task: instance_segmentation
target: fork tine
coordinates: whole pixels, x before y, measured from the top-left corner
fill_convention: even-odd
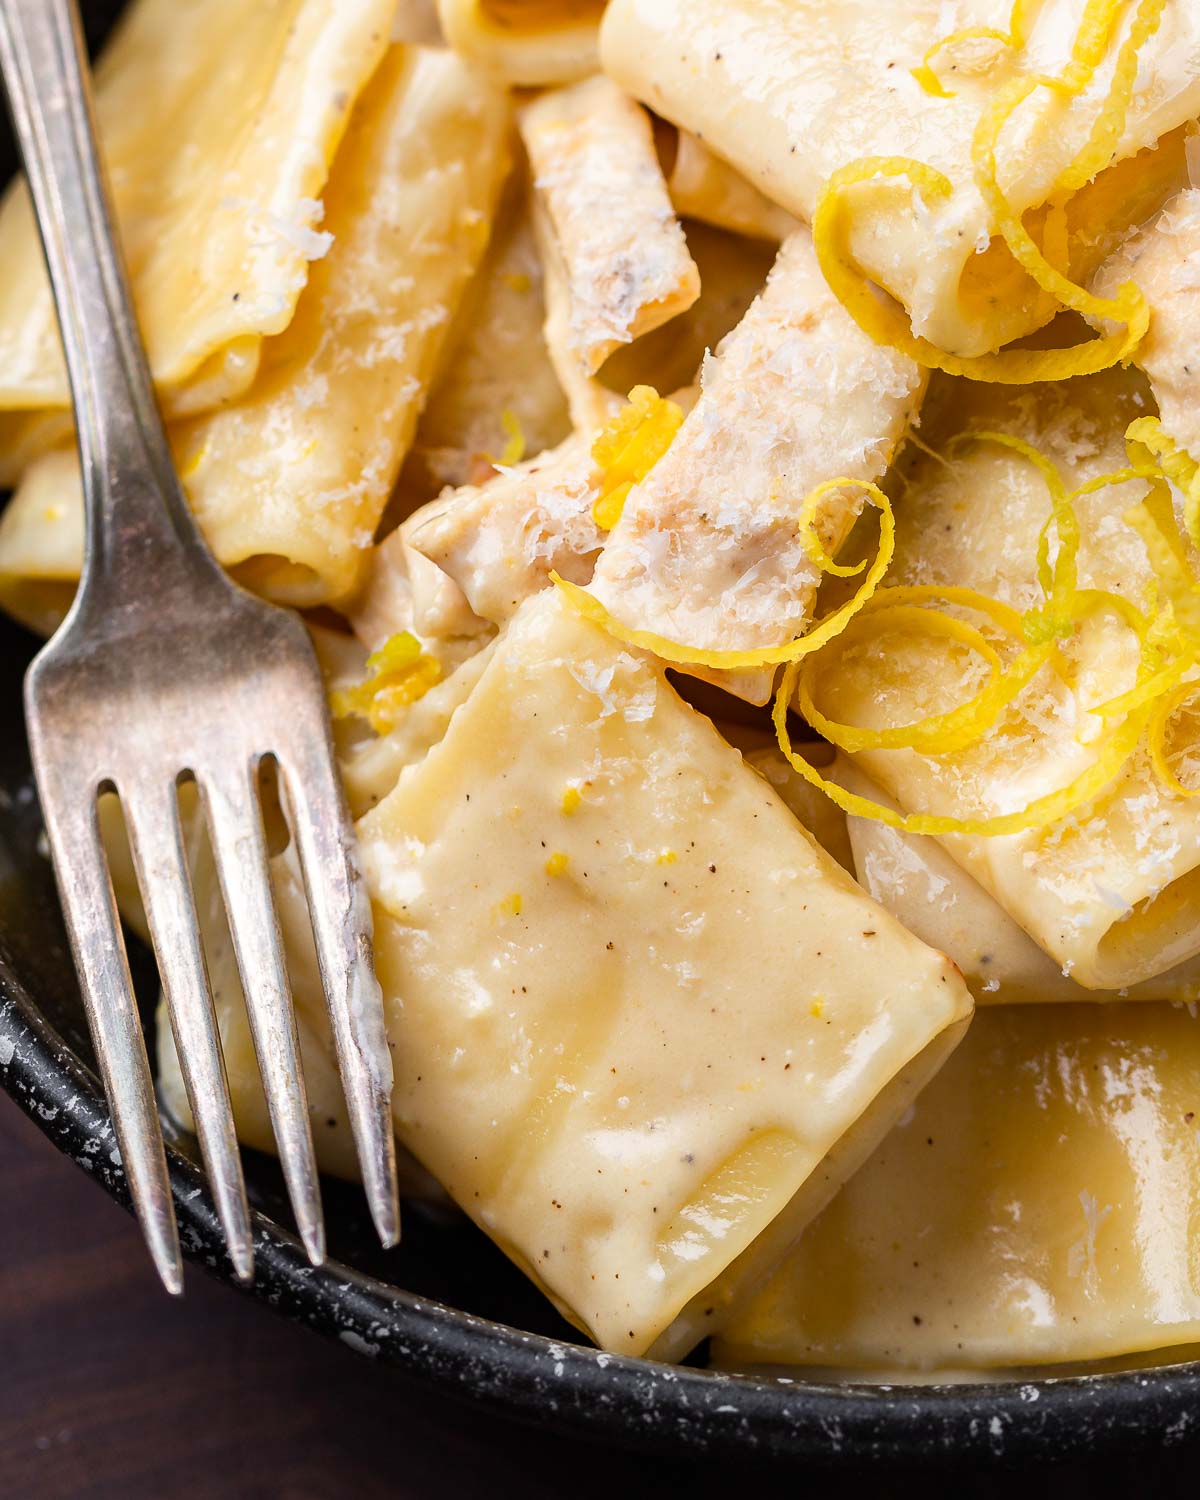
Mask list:
[[[131,1198],[158,1273],[170,1294],[179,1295],[183,1289],[183,1268],[162,1136],[149,1066],[109,873],[100,836],[96,792],[62,784],[38,770],[45,825],[58,883],[68,934]]]
[[[371,1214],[383,1246],[390,1247],[400,1240],[400,1216],[394,1134],[391,1110],[392,1066],[383,1020],[382,999],[373,963],[371,906],[363,888],[353,845],[346,837],[349,822],[344,793],[336,777],[326,728],[318,723],[310,734],[298,734],[298,764],[278,760],[291,829],[298,847],[320,967],[336,1048],[341,1078]]]
[[[221,1047],[201,939],[181,825],[176,786],[143,784],[127,789],[123,810],[131,849],[168,1008],[179,1061],[230,1258],[239,1279],[249,1281],[253,1275],[253,1251],[247,1199]]]
[[[272,892],[265,837],[253,766],[248,762],[216,774],[198,777],[261,1077],[282,1166],[300,1235],[312,1264],[320,1264],[325,1257],[325,1239],[316,1163],[298,1037],[280,932]]]

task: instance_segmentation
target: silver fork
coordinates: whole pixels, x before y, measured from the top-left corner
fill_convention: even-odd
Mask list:
[[[399,1217],[390,1106],[391,1068],[371,953],[371,912],[360,883],[343,793],[336,774],[322,682],[308,634],[297,615],[257,600],[228,581],[199,536],[175,475],[134,317],[96,146],[86,62],[72,0],[0,0],[0,60],[53,286],[75,410],[86,503],[87,533],[82,579],[68,619],[31,665],[26,680],[26,716],[39,794],[68,931],[130,1192],[158,1271],[170,1292],[182,1290],[182,1265],[160,1124],[111,884],[98,827],[98,797],[111,789],[119,794],[198,1137],[235,1272],[245,1280],[253,1274],[253,1252],[247,1200],[180,822],[178,785],[193,777],[199,787],[245,994],[264,1091],[297,1224],[311,1261],[324,1257],[324,1228],[299,1046],[269,875],[259,787],[263,764],[274,761],[299,852],[342,1080],[372,1216],[385,1245],[398,1240]]]

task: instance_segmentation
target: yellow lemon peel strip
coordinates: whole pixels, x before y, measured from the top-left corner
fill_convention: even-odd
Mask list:
[[[890,585],[878,591],[875,597],[880,607],[901,604],[918,604],[937,600],[964,608],[984,615],[1018,644],[1023,641],[1022,614],[1015,608],[967,586],[921,584],[917,585]]]
[[[1074,616],[1078,622],[1104,611],[1111,611],[1143,642],[1148,641],[1151,624],[1148,616],[1130,601],[1119,595],[1098,589],[1079,589],[1075,596]]]
[[[1093,124],[1088,141],[1055,184],[1055,195],[1062,199],[1086,184],[1111,163],[1124,126],[1137,75],[1140,51],[1159,28],[1167,0],[1141,0],[1128,34],[1119,51],[1105,104]],[[1086,86],[1108,46],[1124,0],[1099,0],[1098,5],[1089,7],[1077,35],[1072,61],[1059,83],[1068,93],[1078,93]],[[1099,13],[1094,18],[1094,36],[1088,37],[1089,14],[1094,7]]]
[[[860,618],[839,639],[839,649],[851,645],[871,624],[922,630],[933,636],[966,646],[988,664],[989,680],[974,697],[952,710],[888,729],[868,729],[831,720],[818,709],[814,698],[815,664],[810,658],[798,680],[798,706],[815,729],[844,751],[907,748],[938,756],[965,748],[981,739],[1042,668],[1054,657],[1056,668],[1064,675],[1053,643],[1074,634],[1077,592],[1078,521],[1062,478],[1055,464],[1025,440],[1003,432],[973,430],[957,435],[948,446],[952,449],[967,443],[989,443],[1012,450],[1034,465],[1044,478],[1051,498],[1051,515],[1039,538],[1038,575],[1046,602],[1022,614],[971,589],[928,586],[880,590]],[[976,628],[940,610],[923,610],[915,606],[936,599],[984,614],[1027,648],[1006,666]],[[1049,526],[1056,526],[1059,545],[1052,569],[1048,561]]]
[[[1035,464],[1046,480],[1053,510],[1039,544],[1038,577],[1046,601],[1041,609],[1022,613],[967,588],[926,585],[880,589],[833,649],[843,649],[873,626],[921,630],[972,649],[988,666],[988,682],[973,698],[953,710],[906,725],[873,730],[838,723],[825,717],[814,703],[815,658],[788,664],[776,697],[773,718],[780,747],[798,773],[851,815],[868,817],[914,833],[1001,836],[1046,826],[1093,799],[1117,778],[1145,734],[1152,764],[1162,784],[1176,794],[1182,787],[1167,761],[1166,742],[1172,717],[1200,683],[1180,681],[1200,660],[1200,586],[1190,572],[1161,475],[1153,464],[1136,463],[1116,473],[1100,476],[1068,493],[1056,465],[1029,444],[1002,432],[972,431],[953,442],[992,442],[1010,448]],[[1112,610],[1137,638],[1142,658],[1135,687],[1090,712],[1122,720],[1101,744],[1094,763],[1074,781],[1012,813],[959,819],[932,813],[902,813],[849,793],[824,778],[792,751],[786,716],[793,698],[810,723],[832,743],[850,753],[872,749],[912,749],[928,755],[944,755],[978,742],[1054,653],[1053,639],[1099,611]],[[1154,481],[1150,494],[1125,517],[1143,535],[1165,605],[1153,620],[1120,595],[1077,587],[1078,522],[1072,503],[1078,496],[1135,478]],[[934,600],[981,612],[1013,639],[1032,639],[1031,645],[1001,670],[997,652],[978,631],[942,611],[917,608]],[[1177,600],[1187,619],[1197,622],[1190,635],[1172,625]],[[1057,526],[1059,546],[1052,566],[1048,556],[1048,526]],[[1053,628],[1031,631],[1031,621],[1047,620]],[[1176,653],[1164,666],[1158,658],[1168,646]]]
[[[1177,659],[1140,680],[1134,687],[1092,708],[1089,712],[1104,719],[1124,716],[1158,700],[1171,691],[1194,662],[1194,655],[1190,658]]]
[[[1058,356],[1070,351],[1079,361],[1069,373],[1089,373],[1110,364],[1128,359],[1148,328],[1149,309],[1135,284],[1124,283],[1114,299],[1098,298],[1069,279],[1037,245],[999,186],[995,151],[1001,130],[1021,103],[1040,86],[1068,96],[1078,95],[1088,84],[1107,47],[1123,0],[1089,0],[1073,45],[1071,61],[1060,78],[1032,77],[1016,80],[1003,88],[978,121],[972,146],[975,182],[1013,256],[1040,288],[1067,309],[1124,324],[1126,329],[1068,351],[1052,351]],[[1084,147],[1060,174],[1049,197],[1053,209],[1109,164],[1124,124],[1136,76],[1139,52],[1159,26],[1165,0],[1142,0],[1118,58],[1108,94]]]
[[[918,631],[966,647],[984,660],[989,672],[987,684],[971,699],[948,712],[930,715],[910,724],[881,729],[869,729],[833,721],[819,710],[813,698],[813,674],[806,669],[798,678],[797,703],[806,720],[831,743],[851,753],[867,749],[914,749],[928,755],[943,755],[965,748],[981,739],[1046,662],[1050,653],[1049,643],[1023,651],[1008,667],[1003,667],[1000,656],[975,627],[940,610],[886,604],[862,615],[840,636],[838,645],[849,644],[869,626]]]
[[[1137,746],[1151,711],[1146,707],[1128,717],[1111,736],[1094,763],[1075,780],[1013,812],[986,817],[960,818],[924,813],[903,814],[870,799],[849,792],[825,778],[793,749],[787,722],[788,705],[796,689],[801,664],[791,662],[783,672],[772,713],[778,746],[796,772],[849,815],[869,818],[907,832],[938,836],[957,834],[994,837],[1016,834],[1055,823],[1076,809],[1092,801],[1114,781]]]
[[[880,178],[905,178],[927,202],[948,199],[953,189],[949,179],[935,168],[907,157],[870,157],[851,163],[832,174],[822,189],[813,218],[814,247],[826,282],[858,326],[875,342],[895,349],[923,366],[978,381],[1002,384],[1024,384],[1063,379],[1107,368],[1129,354],[1145,334],[1150,314],[1137,288],[1127,297],[1125,287],[1112,303],[1075,289],[1097,315],[1123,320],[1128,310],[1130,322],[1125,332],[1061,350],[1007,350],[976,356],[955,356],[912,331],[907,314],[895,300],[882,300],[857,264],[848,245],[846,199],[850,188]],[[1064,287],[1074,286],[1048,263],[1030,239],[1037,265],[1045,265],[1048,276]]]
[[[1142,541],[1158,584],[1180,628],[1194,637],[1200,637],[1200,587],[1187,562],[1186,554],[1176,526],[1169,490],[1164,485],[1152,490],[1146,498],[1126,511],[1123,520],[1137,532]]]
[[[442,678],[441,662],[423,651],[420,641],[411,632],[403,631],[393,635],[367,659],[367,678],[353,686],[333,692],[330,696],[330,712],[339,719],[355,716],[365,719],[376,733],[382,735],[393,729],[407,706],[421,697]]]
[[[807,634],[781,646],[740,650],[715,650],[692,647],[650,631],[630,627],[617,620],[600,601],[584,589],[551,572],[550,577],[581,615],[604,628],[613,638],[653,654],[667,662],[682,666],[700,666],[714,670],[758,668],[792,662],[821,648],[840,633],[871,598],[887,570],[894,552],[895,524],[891,503],[886,494],[870,481],[840,477],[826,483],[831,487],[861,488],[880,511],[880,533],[877,553],[854,597],[813,627]]]
[[[1068,492],[1056,466],[1029,443],[1005,433],[968,430],[950,443],[992,442],[1021,454],[1041,471],[1051,497],[1051,514],[1038,539],[1037,577],[1046,602],[1024,614],[968,588],[925,585],[879,589],[833,648],[845,649],[872,627],[923,631],[974,651],[988,667],[988,682],[968,703],[910,724],[875,730],[837,723],[822,714],[813,699],[817,661],[811,657],[789,663],[779,685],[772,714],[779,746],[797,773],[851,815],[867,817],[915,834],[1003,836],[1047,826],[1094,799],[1117,778],[1144,738],[1155,777],[1172,796],[1200,796],[1200,786],[1185,787],[1169,762],[1168,740],[1174,715],[1200,691],[1200,680],[1191,676],[1200,664],[1200,587],[1176,520],[1168,479],[1188,490],[1196,468],[1151,417],[1133,422],[1125,435],[1131,463],[1121,470],[1096,477]],[[786,716],[793,700],[820,734],[845,751],[908,749],[929,755],[945,755],[979,741],[1045,662],[1054,662],[1054,640],[1101,611],[1112,611],[1139,642],[1140,661],[1135,686],[1088,711],[1108,723],[1115,720],[1091,766],[1072,782],[1012,813],[960,819],[933,813],[904,813],[848,792],[824,778],[792,749]],[[1123,517],[1143,541],[1154,577],[1147,612],[1115,593],[1078,587],[1077,564],[1080,530],[1073,503],[1082,496],[1133,480],[1149,481],[1149,491]],[[997,651],[976,628],[940,610],[919,608],[936,600],[981,613],[1011,638],[1031,644],[1004,668]],[[1050,527],[1057,531],[1058,547],[1052,564],[1049,555]]]
[[[987,26],[968,26],[948,34],[932,44],[923,55],[921,63],[910,70],[911,75],[920,85],[925,92],[935,97],[946,98],[956,97],[956,91],[948,89],[942,82],[932,64],[940,53],[964,42],[990,40],[998,43],[1006,49],[1014,49],[1020,46],[1011,33]]]
[[[921,64],[910,70],[913,77],[928,94],[944,98],[955,98],[955,92],[945,87],[933,66],[934,61],[941,52],[966,41],[977,40],[991,40],[1012,51],[1018,51],[1024,47],[1035,15],[1043,0],[1015,0],[1011,12],[1007,31],[987,26],[967,26],[948,34],[931,45],[923,56]]]
[[[987,430],[968,430],[951,439],[951,449],[969,442],[987,443],[1014,451],[1037,468],[1045,481],[1051,500],[1051,512],[1039,534],[1037,556],[1037,577],[1046,600],[1041,607],[1027,611],[1021,618],[1022,635],[1033,645],[1071,636],[1074,628],[1074,607],[1077,590],[1077,559],[1080,537],[1079,526],[1072,502],[1057,466],[1030,443],[1009,433]],[[1056,530],[1058,545],[1053,568],[1049,564],[1049,539],[1052,526]]]
[[[1111,40],[1112,32],[1127,0],[1086,0],[1083,13],[1073,41],[1070,61],[1057,82],[1066,92],[1077,93],[1088,85]]]
[[[801,542],[812,560],[820,570],[832,576],[845,577],[857,576],[867,567],[866,558],[854,565],[839,565],[827,553],[816,530],[816,513],[821,500],[830,492],[838,488],[843,482],[837,479],[822,482],[807,495],[801,505],[799,516]]]
[[[506,437],[506,442],[498,461],[503,466],[510,467],[520,463],[526,453],[526,440],[519,417],[512,411],[506,408],[501,413],[500,422]]]
[[[1001,234],[1015,260],[1058,305],[1092,317],[1125,325],[1121,330],[1066,349],[1039,351],[1035,353],[1036,379],[1063,379],[1095,372],[1129,359],[1149,327],[1149,309],[1139,288],[1132,282],[1123,283],[1114,298],[1100,298],[1074,282],[1047,258],[1005,196],[997,179],[996,147],[1000,132],[1019,106],[1040,86],[1053,86],[1054,80],[1024,77],[1002,88],[977,125],[972,150],[975,181],[997,231]],[[982,356],[983,360],[1003,358],[1012,362],[1020,351],[1005,351],[1004,355]],[[1028,360],[1020,360],[1017,367],[1027,367]]]
[[[592,448],[592,458],[599,472],[597,483],[600,492],[592,507],[592,517],[600,529],[611,530],[620,518],[626,498],[633,486],[643,480],[669,447],[683,420],[683,410],[675,403],[663,398],[651,386],[636,386],[630,391],[628,404],[598,433]]]
[[[1185,450],[1179,447],[1163,428],[1159,417],[1144,417],[1131,422],[1125,434],[1131,457],[1156,466],[1162,475],[1184,493],[1184,527],[1195,546],[1200,547],[1200,464]]]

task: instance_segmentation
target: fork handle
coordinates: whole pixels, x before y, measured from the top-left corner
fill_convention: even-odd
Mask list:
[[[114,602],[134,597],[150,577],[177,586],[216,567],[201,540],[176,476],[133,311],[126,272],[115,236],[110,197],[98,152],[86,53],[73,0],[0,0],[0,58],[10,109],[23,156],[59,320],[75,414],[85,501],[85,548],[78,609],[109,602],[95,596],[111,592]]]

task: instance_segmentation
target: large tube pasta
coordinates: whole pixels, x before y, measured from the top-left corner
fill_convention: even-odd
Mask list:
[[[442,45],[444,41],[437,13],[436,0],[396,0],[392,18],[391,39],[395,42],[432,46]]]
[[[612,0],[601,31],[604,68],[619,84],[677,125],[694,132],[778,204],[811,220],[822,187],[835,171],[863,158],[912,158],[946,175],[952,191],[936,201],[894,177],[856,187],[850,247],[858,265],[908,307],[915,332],[960,355],[980,355],[1046,322],[1052,309],[1013,260],[977,187],[972,168],[972,142],[979,116],[1014,74],[1000,47],[963,41],[935,59],[951,85],[941,97],[924,90],[911,73],[949,32],[975,24],[1008,29],[1010,0],[977,0],[951,8],[931,0],[712,0]],[[1112,78],[1118,47],[1114,44],[1077,98],[1037,89],[1021,106],[1019,128],[1005,131],[1000,154],[1003,188],[1016,215],[1039,211],[1060,174],[1087,140]],[[1113,150],[1118,165],[1200,113],[1200,16],[1193,5],[1169,5],[1142,52],[1130,109]],[[1147,179],[1164,165],[1151,160],[1121,179],[1122,194],[1083,189],[1070,228],[1072,274],[1091,272],[1098,243],[1092,214],[1125,229],[1157,206],[1146,202]],[[1081,0],[1047,0],[1037,11],[1022,66],[1031,73],[1055,73],[1063,67],[1083,9]]]
[[[846,816],[831,800],[796,773],[780,751],[772,735],[760,728],[720,723],[721,733],[741,750],[746,763],[771,785],[779,797],[820,845],[853,876],[855,869]],[[817,742],[803,747],[804,756],[826,772],[833,757],[827,745]],[[935,940],[930,946],[944,952],[945,945]]]
[[[571,82],[594,72],[598,65],[597,28],[606,0],[435,0],[445,38],[454,49],[510,84],[543,85]]]
[[[419,512],[372,549],[363,588],[343,610],[357,637],[373,652],[397,632],[408,631],[433,647],[440,663],[446,670],[478,651],[495,632],[487,618],[474,614],[470,601],[453,577],[411,545],[410,532],[423,513]]]
[[[805,632],[821,573],[808,548],[799,517],[802,501],[818,484],[836,478],[871,480],[881,477],[925,390],[923,374],[910,359],[873,343],[852,321],[821,277],[808,232],[800,229],[783,246],[763,292],[703,368],[701,396],[664,456],[630,493],[597,565],[591,589],[621,623],[704,649],[746,650],[779,645]],[[827,552],[836,554],[861,507],[860,489],[831,490],[817,509],[814,525]],[[730,680],[730,686],[757,702],[766,702],[773,674],[766,671]]]
[[[1127,424],[1152,410],[1144,379],[1135,372],[1111,372],[1030,390],[940,379],[926,403],[922,434],[936,452],[915,454],[898,511],[894,584],[966,585],[1020,611],[1039,604],[1036,538],[1051,509],[1045,479],[1028,457],[990,442],[950,443],[955,434],[974,428],[1014,435],[1056,463],[1068,488],[1124,467]],[[1159,781],[1141,749],[1088,808],[1065,820],[1002,838],[957,834],[943,844],[1071,978],[1090,989],[1120,989],[1163,973],[1200,952],[1200,932],[1191,913],[1200,877],[1200,804],[1172,794]],[[922,755],[910,750],[863,750],[854,759],[903,807],[972,818],[1016,810],[1070,782],[1096,760],[1101,720],[1087,712],[1132,687],[1139,658],[1137,639],[1109,609],[1081,621],[1073,647],[1075,686],[1048,668],[1038,673],[983,740],[948,755]],[[815,702],[845,722],[869,728],[906,723],[969,698],[978,686],[970,663],[930,635],[888,632],[836,653],[819,675]],[[1147,487],[1135,480],[1079,497],[1078,583],[1141,604],[1152,577],[1142,540],[1122,518]],[[1175,739],[1186,749],[1190,720],[1184,718]]]
[[[567,398],[573,428],[584,437],[590,436],[620,409],[613,392],[626,395],[641,383],[666,393],[692,386],[705,356],[739,322],[764,284],[772,263],[768,248],[693,220],[686,226],[688,249],[701,273],[700,297],[683,312],[618,349],[608,358],[599,377],[587,375],[572,344],[570,296],[565,272],[543,204],[533,203],[533,227],[543,262],[546,317],[543,330],[546,349]]]
[[[794,217],[769,199],[735,169],[720,159],[689,131],[679,130],[668,186],[677,213],[735,232],[780,243],[796,230],[797,223]]]
[[[531,221],[543,269],[544,320],[542,332],[547,354],[566,398],[572,428],[589,437],[612,416],[618,405],[613,393],[587,371],[572,338],[572,309],[567,269],[554,244],[554,231],[544,204],[534,196],[531,203]]]
[[[124,251],[153,374],[169,416],[216,406],[245,389],[254,376],[261,338],[286,329],[309,274],[309,263],[330,245],[320,200],[331,160],[358,94],[385,53],[393,0],[214,0],[204,5],[173,0],[140,0],[131,7],[96,69],[96,106]],[[69,436],[69,398],[58,330],[27,190],[20,180],[10,187],[0,212],[0,411],[61,413],[49,436]],[[39,446],[28,426],[9,415],[3,433],[27,460]],[[19,470],[0,460],[0,481],[11,484]]]
[[[1182,449],[1200,462],[1200,215],[1200,188],[1191,188],[1170,201],[1160,216],[1116,252],[1098,274],[1093,288],[1102,295],[1110,295],[1123,281],[1133,278],[1140,287],[1151,309],[1150,327],[1136,354],[1136,361],[1149,377],[1165,432]]]
[[[315,265],[288,329],[264,344],[259,375],[249,392],[217,413],[173,427],[171,439],[192,509],[218,559],[252,588],[276,600],[305,606],[348,598],[363,579],[374,531],[400,468],[450,315],[486,243],[489,221],[508,160],[504,96],[451,53],[396,47],[385,58],[355,112],[329,186],[327,223],[335,239],[328,255]],[[55,522],[44,568],[33,551],[46,479],[35,471],[0,520],[0,576],[62,578],[67,522]],[[78,474],[64,483],[55,503],[65,512],[80,507]]]
[[[1200,958],[1192,958],[1162,974],[1119,990],[1088,990],[1076,982],[1011,918],[1005,910],[936,840],[911,834],[873,819],[851,816],[846,822],[852,857],[850,866],[863,888],[915,935],[946,953],[960,967],[977,1004],[1046,1003],[1064,1001],[1150,1000],[1191,1003],[1200,1000]],[[888,805],[896,805],[854,766],[840,759],[833,778],[848,790]],[[783,770],[811,796],[818,794],[783,762]],[[779,793],[790,801],[786,780]]]
[[[806,1233],[786,1264],[724,1333],[714,1353],[723,1368],[794,1364],[856,1371],[971,1371],[1109,1359],[1200,1342],[1200,1130],[1200,1024],[1187,1009],[1155,1005],[1116,1005],[1100,1011],[1078,1006],[1001,1007],[978,1014],[965,1041],[899,1125]]]
[[[741,320],[767,281],[777,250],[771,244],[715,227],[696,218],[685,222],[688,249],[700,273],[700,296],[689,308],[662,325],[615,351],[606,362],[598,378],[610,389],[625,397],[637,385],[649,385],[689,410],[695,395],[685,400],[681,392],[696,385],[705,358]]]
[[[292,988],[318,1160],[322,1171],[356,1180],[360,1174],[338,1076],[296,849],[290,846],[271,860],[271,877]],[[211,854],[198,833],[198,823],[192,826],[193,882],[238,1138],[259,1150],[274,1153],[275,1146],[253,1046],[247,1011]],[[392,732],[382,736],[337,734],[339,767],[354,817],[360,817],[383,800],[406,767],[416,765],[444,736],[454,713],[467,701],[493,654],[486,647],[413,703]],[[820,844],[845,864],[845,820],[827,799],[814,799],[778,754],[756,737],[745,761],[771,782]],[[148,944],[150,940],[117,799],[109,795],[99,802],[102,831],[122,918]],[[186,1130],[195,1128],[164,1000],[159,1002],[156,1031],[158,1092],[172,1118]],[[366,652],[353,641],[314,627],[314,644],[331,690],[361,676]],[[403,1194],[431,1197],[440,1192],[434,1180],[403,1151],[400,1162]],[[184,795],[185,818],[197,816],[195,797]]]
[[[20,485],[0,515],[0,605],[21,622],[44,635],[51,635],[65,616],[74,594],[82,562],[84,529],[83,501],[77,453],[73,450],[53,450],[34,462],[26,471]]]
[[[500,637],[480,678],[439,742],[358,825],[361,855],[375,906],[377,961],[397,1070],[394,1110],[399,1136],[461,1206],[603,1347],[675,1358],[692,1346],[781,1253],[957,1040],[971,1005],[957,972],[872,904],[706,722],[679,700],[660,669],[627,651],[548,592],[528,601]],[[747,974],[766,959],[773,982],[747,986]]]
[[[699,295],[700,279],[670,201],[645,112],[605,78],[597,77],[571,87],[542,94],[521,112],[520,127],[549,232],[549,247],[562,269],[568,302],[569,346],[585,375],[591,376],[614,350],[683,312]]]
[[[443,737],[451,718],[467,699],[491,659],[492,647],[487,642],[408,708],[394,728],[386,735],[361,737],[339,749],[339,766],[353,816],[360,817],[379,803],[392,790],[401,771],[421,757]]]

